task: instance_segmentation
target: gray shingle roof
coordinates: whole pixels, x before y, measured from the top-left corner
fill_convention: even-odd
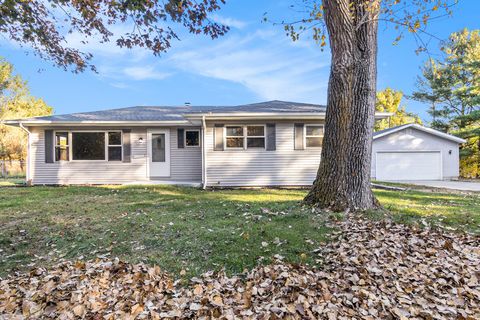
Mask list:
[[[262,113],[313,112],[325,112],[326,107],[321,105],[280,101],[269,101],[265,102],[244,105],[232,106],[197,106],[193,107],[185,106],[176,107],[158,106],[140,106],[98,111],[39,117],[24,119],[21,121],[41,121],[64,122],[97,121],[133,121],[180,121],[185,120],[182,115],[192,113],[234,113],[243,112],[256,113],[254,112]]]
[[[184,120],[182,114],[191,111],[191,108],[187,107],[169,107],[147,106],[139,106],[135,107],[131,107],[98,111],[77,113],[30,118],[25,120],[35,120],[59,122],[93,121],[172,121],[177,121]]]
[[[313,113],[318,112],[322,113],[326,111],[326,106],[313,104],[292,102],[273,100],[275,101],[270,101],[251,104],[242,105],[227,107],[201,108],[194,111],[196,113],[198,112],[205,113],[209,112],[214,113],[238,113],[242,112],[249,113],[292,113],[290,112],[307,113],[311,112]]]

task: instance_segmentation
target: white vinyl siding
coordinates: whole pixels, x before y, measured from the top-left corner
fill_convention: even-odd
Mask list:
[[[127,163],[119,161],[102,162],[88,161],[64,161],[52,163],[45,163],[45,151],[44,128],[38,127],[30,127],[31,135],[30,139],[31,145],[29,161],[31,170],[30,172],[33,184],[120,184],[136,182],[149,181],[147,174],[147,128],[132,128],[130,137],[131,143],[131,162]],[[177,127],[172,127],[170,136],[171,154],[171,176],[162,180],[197,182],[201,182],[201,148],[190,148],[178,149],[177,142]],[[143,143],[139,143],[139,138],[143,138]],[[86,128],[83,130],[94,130],[94,128]],[[56,130],[61,131],[61,128],[52,128]],[[117,128],[111,131],[123,129]]]
[[[238,122],[232,123],[217,121],[213,122],[208,121],[205,140],[206,154],[206,163],[207,185],[220,187],[225,186],[298,186],[311,185],[315,179],[320,160],[321,148],[301,150],[294,150],[294,121],[276,121],[276,151],[268,151],[263,148],[231,149],[227,148],[223,151],[214,151],[214,128],[215,122],[226,126],[238,124]],[[244,123],[244,125],[264,123],[258,121]]]

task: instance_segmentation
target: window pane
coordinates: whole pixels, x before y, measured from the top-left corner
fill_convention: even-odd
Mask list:
[[[56,145],[59,146],[67,146],[68,144],[68,133],[66,132],[56,132],[56,138],[55,136]]]
[[[68,134],[67,132],[56,132],[55,137],[55,161],[69,161]]]
[[[250,136],[264,136],[264,127],[262,126],[247,126],[247,135]]]
[[[108,135],[108,141],[109,145],[121,145],[121,132],[109,132]]]
[[[152,134],[152,162],[165,162],[165,134]]]
[[[306,135],[309,136],[322,136],[323,134],[323,126],[307,126],[306,129]]]
[[[122,147],[120,146],[116,146],[114,147],[108,147],[108,161],[121,161],[122,159]]]
[[[186,134],[186,146],[199,146],[199,131],[186,131],[185,136]]]
[[[321,137],[307,137],[306,140],[306,146],[309,147],[321,147],[322,145],[323,138]]]
[[[226,130],[226,135],[229,136],[243,136],[243,127],[239,126],[235,126],[237,127],[227,127]]]
[[[73,160],[105,160],[105,133],[101,132],[73,132],[72,135],[72,156]]]
[[[243,148],[243,143],[244,139],[242,138],[227,138],[227,147],[230,148]]]
[[[69,148],[65,146],[61,146],[59,147],[55,147],[55,161],[68,161],[69,159]]]
[[[265,146],[265,139],[263,138],[247,138],[247,147],[250,148],[264,148]]]

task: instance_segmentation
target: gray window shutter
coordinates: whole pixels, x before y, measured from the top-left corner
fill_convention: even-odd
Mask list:
[[[54,131],[52,130],[46,130],[44,131],[45,137],[44,136],[45,148],[45,162],[48,163],[54,163]]]
[[[268,151],[275,151],[276,149],[276,127],[274,123],[267,123],[266,126],[266,136],[267,140],[266,149]]]
[[[304,148],[304,124],[302,123],[295,123],[294,126],[294,149],[297,150],[303,150]]]
[[[129,129],[124,129],[122,130],[123,138],[123,161],[124,163],[128,163],[131,162],[131,130]]]
[[[214,150],[217,151],[223,151],[224,149],[224,139],[223,135],[224,129],[224,125],[222,124],[215,124],[214,131]]]
[[[183,148],[185,147],[184,134],[184,129],[177,129],[177,134],[178,148]]]

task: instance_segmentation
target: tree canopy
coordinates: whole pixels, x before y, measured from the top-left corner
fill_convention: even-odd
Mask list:
[[[395,114],[388,119],[384,119],[376,121],[375,126],[375,131],[377,131],[401,125],[411,123],[423,124],[420,118],[417,114],[411,112],[407,112],[405,106],[401,106],[401,102],[403,97],[403,92],[394,90],[390,88],[386,88],[385,90],[377,92],[376,99],[377,97],[375,108],[377,112],[390,112]]]
[[[480,30],[472,30],[464,29],[460,31],[452,33],[448,40],[443,43],[441,49],[444,55],[441,59],[430,59],[423,68],[417,84],[417,89],[412,95],[413,99],[429,104],[429,112],[433,118],[432,127],[460,136],[468,140],[462,147],[461,154],[461,172],[462,176],[475,177],[480,176],[480,82]]]
[[[214,38],[223,35],[228,31],[228,27],[214,22],[209,18],[209,14],[219,9],[226,0],[168,0],[164,1],[148,0],[129,0],[121,1],[99,0],[28,0],[8,0],[0,2],[0,32],[19,44],[30,47],[41,57],[52,62],[56,65],[66,69],[71,67],[75,71],[82,71],[87,68],[96,69],[91,63],[92,54],[69,46],[64,37],[70,33],[77,33],[83,36],[83,42],[88,43],[92,38],[97,37],[103,42],[115,41],[118,46],[127,48],[138,47],[145,47],[156,55],[167,51],[171,46],[172,40],[179,39],[177,26],[182,26],[189,32],[195,34],[204,34]],[[117,34],[112,30],[115,25],[123,25],[132,31]]]
[[[37,116],[48,115],[52,113],[53,109],[49,106],[40,98],[36,98],[31,95],[27,83],[18,75],[14,75],[14,66],[0,57],[0,159],[17,160],[21,160],[25,159],[26,153],[26,133],[21,129],[4,125],[2,121],[10,119],[16,119]]]

